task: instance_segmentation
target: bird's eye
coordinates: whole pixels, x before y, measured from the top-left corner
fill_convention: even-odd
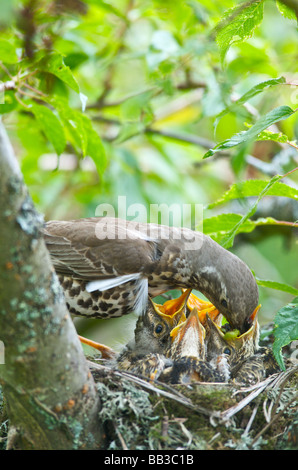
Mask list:
[[[225,299],[222,299],[221,304],[224,308],[227,308],[228,307],[227,302]]]
[[[163,330],[163,325],[161,324],[157,324],[157,326],[155,328],[155,332],[156,334],[160,334]]]
[[[230,348],[226,347],[223,352],[223,353],[227,355],[231,355],[231,351]]]

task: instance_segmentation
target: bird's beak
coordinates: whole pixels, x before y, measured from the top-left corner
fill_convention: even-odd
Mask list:
[[[200,322],[204,325],[206,325],[206,315],[208,314],[212,321],[221,323],[222,316],[221,315],[219,311],[211,302],[203,300],[199,298],[195,295],[191,293],[188,298],[187,303],[187,307],[191,310],[196,307],[198,311],[198,314]]]
[[[186,308],[186,303],[188,299],[192,289],[186,289],[183,293],[179,298],[166,301],[163,305],[155,303],[150,299],[156,312],[162,317],[164,317],[169,323],[169,321],[176,324],[181,320],[184,321],[186,318],[185,314]]]
[[[238,350],[243,346],[243,344],[253,340],[254,337],[257,333],[258,324],[257,319],[257,314],[261,306],[260,304],[254,311],[249,318],[252,323],[250,328],[244,333],[240,334],[239,330],[235,329],[224,333],[218,325],[207,315],[207,323],[210,329],[213,330],[213,333],[217,333],[220,338],[221,338]]]
[[[170,335],[172,339],[172,342],[176,341],[180,350],[180,355],[194,355],[198,356],[201,350],[204,345],[205,336],[206,334],[204,326],[201,323],[199,319],[197,307],[194,307],[185,321],[180,320],[179,324],[174,328],[171,331]],[[192,354],[185,352],[192,348],[197,349],[197,354]]]
[[[259,304],[255,309],[252,314],[249,318],[252,324],[254,325],[256,323],[257,319],[257,315],[261,307],[261,304]]]
[[[255,333],[257,326],[257,314],[261,307],[261,303],[260,305],[258,305],[250,316],[248,321],[251,326],[250,327],[248,330],[236,338],[237,341],[242,341],[247,340],[253,337]]]

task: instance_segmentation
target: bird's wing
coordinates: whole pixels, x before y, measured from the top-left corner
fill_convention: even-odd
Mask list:
[[[70,275],[79,279],[92,280],[97,280],[122,277],[124,283],[127,276],[141,273],[144,266],[153,261],[155,254],[155,242],[140,232],[131,230],[127,231],[124,225],[111,228],[111,224],[105,225],[98,225],[100,218],[89,218],[72,221],[51,221],[47,223],[44,232],[44,238],[56,272],[65,275]],[[113,229],[118,237],[116,241],[113,237]],[[105,229],[109,232],[105,236]]]

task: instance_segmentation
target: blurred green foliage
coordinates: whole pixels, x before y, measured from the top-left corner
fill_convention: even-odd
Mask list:
[[[93,216],[101,203],[112,204],[117,214],[118,196],[126,196],[126,205],[141,204],[149,210],[150,204],[204,204],[205,232],[222,243],[229,237],[227,247],[235,252],[251,267],[259,281],[262,307],[260,318],[263,322],[272,321],[277,311],[292,299],[298,288],[298,248],[294,225],[298,218],[297,195],[298,189],[297,166],[298,46],[296,13],[289,1],[255,0],[240,2],[233,0],[184,1],[154,0],[21,0],[1,0],[0,28],[0,112],[20,161],[25,180],[35,203],[46,219],[68,219]],[[82,332],[113,346],[127,340],[127,330],[133,331],[132,317],[109,321],[97,321],[98,330],[90,331],[92,322],[78,324]],[[231,197],[230,187],[238,191]],[[275,176],[287,174],[284,179]]]

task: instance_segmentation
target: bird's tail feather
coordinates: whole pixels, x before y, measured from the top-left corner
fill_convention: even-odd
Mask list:
[[[139,280],[141,276],[140,273],[132,273],[134,274],[130,274],[111,278],[106,279],[102,279],[91,281],[86,284],[86,288],[87,292],[93,292],[97,290],[102,291],[108,290],[130,281],[134,281]]]
[[[128,282],[136,281],[136,288],[137,292],[135,298],[134,306],[133,310],[138,314],[142,314],[145,309],[147,305],[148,299],[148,280],[142,277],[141,273],[135,273],[131,274],[125,275],[113,278],[97,280],[91,281],[86,284],[86,288],[87,292],[102,291],[106,291],[122,285]]]

